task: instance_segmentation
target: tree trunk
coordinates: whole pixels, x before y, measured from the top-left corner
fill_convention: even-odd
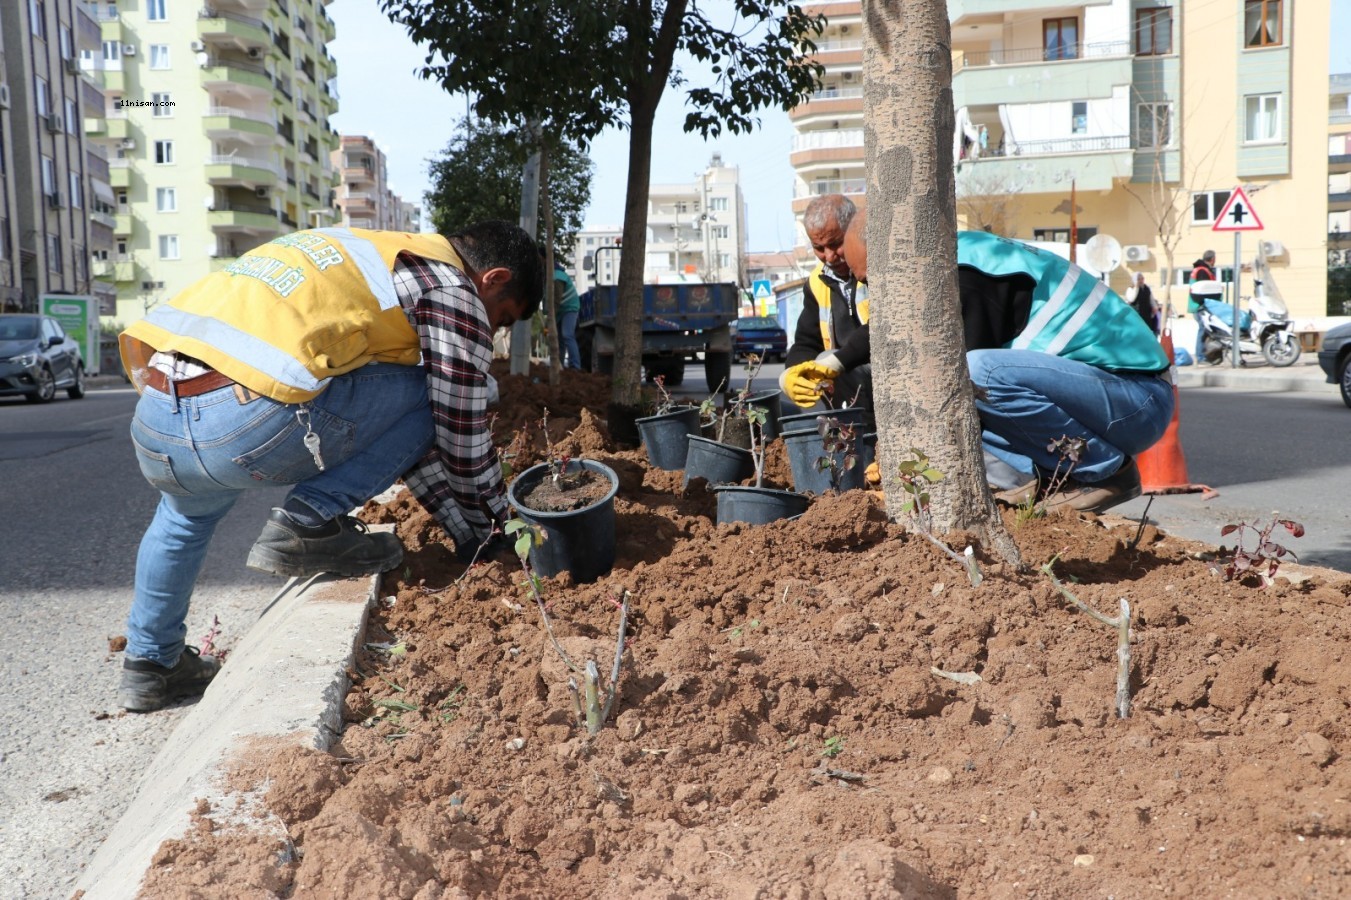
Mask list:
[[[875,401],[879,430],[878,451],[888,512],[897,519],[910,496],[892,475],[915,447],[945,476],[929,488],[933,530],[939,535],[956,528],[975,532],[1007,562],[1021,563],[986,485],[980,426],[966,360],[956,273],[956,204],[951,139],[956,123],[951,88],[950,28],[943,0],[903,0],[864,4],[864,119],[867,185],[871,350]]]
[[[650,184],[652,138],[656,106],[633,103],[631,107],[629,156],[623,236],[617,290],[618,294],[615,324],[615,347],[609,415],[611,435],[619,442],[636,444],[639,436],[631,420],[641,414],[641,379],[643,292],[643,276],[646,253],[647,212]]]
[[[549,385],[557,387],[560,383],[562,370],[558,329],[557,294],[557,282],[553,276],[555,260],[554,255],[555,239],[552,200],[549,184],[550,151],[548,140],[540,140],[541,157],[540,170],[540,199],[544,217],[546,286],[545,299],[546,334],[550,358],[549,375]]]

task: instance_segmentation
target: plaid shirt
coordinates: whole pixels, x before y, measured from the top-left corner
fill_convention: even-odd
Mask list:
[[[429,451],[403,478],[416,499],[437,519],[459,547],[476,546],[488,536],[494,523],[506,518],[505,490],[487,419],[488,371],[492,358],[492,331],[471,280],[462,272],[445,263],[422,259],[406,252],[400,254],[392,272],[397,295],[420,338],[436,440]]]

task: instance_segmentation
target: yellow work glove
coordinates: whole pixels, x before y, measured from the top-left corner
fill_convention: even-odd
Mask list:
[[[804,409],[808,409],[815,405],[820,398],[822,382],[832,382],[838,373],[835,369],[814,361],[808,361],[785,370],[781,379],[781,385],[784,391],[795,404]]]
[[[875,461],[868,464],[865,469],[864,476],[865,482],[869,485],[877,486],[881,484],[880,468],[877,462]]]

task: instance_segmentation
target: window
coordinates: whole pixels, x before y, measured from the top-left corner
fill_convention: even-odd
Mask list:
[[[116,252],[118,260],[127,258],[128,250],[128,242],[123,239],[119,239],[116,243]]]
[[[50,233],[46,235],[48,266],[49,271],[58,274],[63,272],[60,236]]]
[[[1196,193],[1192,195],[1192,224],[1205,224],[1212,223],[1217,215],[1228,201],[1231,191],[1224,190],[1210,192]]]
[[[163,21],[167,19],[166,8],[166,4],[167,0],[146,0],[147,21]]]
[[[1072,115],[1071,130],[1072,134],[1080,135],[1087,133],[1087,101],[1074,101],[1072,104]]]
[[[173,145],[173,140],[158,140],[154,142],[155,152],[155,164],[168,165],[174,163]]]
[[[1043,38],[1044,60],[1062,60],[1078,58],[1078,34],[1077,17],[1067,17],[1043,20]]]
[[[43,155],[41,162],[41,172],[43,193],[50,196],[56,192],[56,172],[54,160],[50,157]]]
[[[149,47],[149,68],[153,70],[166,70],[170,68],[170,63],[169,46],[165,44],[151,44]]]
[[[709,201],[709,210],[712,212],[720,212],[728,210],[728,198],[724,197],[712,197]]]
[[[69,180],[70,205],[72,209],[83,209],[82,188],[82,183],[79,173],[71,171],[68,173]]]
[[[1034,228],[1033,233],[1033,239],[1037,241],[1068,243],[1070,236],[1068,228]],[[1079,244],[1083,244],[1098,233],[1098,229],[1094,227],[1077,227],[1076,236]]]
[[[121,58],[121,44],[116,41],[105,41],[102,43],[103,57],[106,62],[118,62]]]
[[[124,213],[129,211],[128,194],[127,190],[119,190],[116,195],[118,212]]]
[[[78,113],[76,101],[69,98],[65,100],[65,125],[67,133],[73,135],[77,134]]]
[[[1135,28],[1135,52],[1139,55],[1161,55],[1171,53],[1172,9],[1167,7],[1136,9]]]
[[[1137,127],[1135,145],[1138,149],[1164,148],[1171,146],[1171,103],[1139,103],[1137,107]]]
[[[35,76],[35,90],[37,110],[39,115],[45,117],[50,113],[50,92],[48,82],[43,78],[39,76]]]
[[[1245,98],[1245,121],[1244,140],[1248,143],[1267,143],[1281,140],[1280,105],[1280,95],[1271,94],[1249,96]]]
[[[159,258],[163,260],[174,260],[179,259],[179,241],[177,235],[161,235],[158,240],[159,252]]]
[[[62,59],[69,59],[74,57],[72,32],[68,26],[62,25],[59,31],[59,46]]]
[[[29,0],[28,6],[29,12],[31,33],[35,36],[45,39],[46,35],[45,9],[45,5],[42,0]]]
[[[80,245],[72,244],[72,274],[77,283],[83,281],[85,277],[85,255],[84,248]]]
[[[1281,0],[1245,0],[1245,25],[1244,29],[1245,47],[1250,48],[1280,45],[1282,41],[1281,23]]]
[[[152,108],[152,117],[171,117],[173,112],[171,94],[166,92],[164,93],[152,93],[151,98],[154,105]]]
[[[712,229],[712,236],[716,239],[726,239],[730,238],[730,226],[726,225],[715,225]]]
[[[177,212],[176,199],[176,189],[171,187],[161,187],[156,189],[156,206],[157,212]]]

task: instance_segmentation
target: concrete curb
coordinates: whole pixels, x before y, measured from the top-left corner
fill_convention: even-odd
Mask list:
[[[1180,388],[1193,387],[1222,387],[1240,390],[1285,392],[1335,390],[1335,386],[1327,383],[1320,368],[1316,366],[1298,365],[1285,369],[1264,368],[1254,370],[1236,369],[1220,367],[1199,369],[1195,366],[1176,368],[1176,382]]]
[[[238,799],[222,782],[233,757],[255,739],[283,739],[318,749],[328,749],[342,731],[342,708],[349,686],[347,672],[378,591],[378,576],[365,580],[317,576],[306,581],[291,578],[240,642],[201,700],[177,727],[137,785],[136,798],[99,849],[76,885],[88,900],[134,898],[162,842],[186,835],[199,799],[206,799],[213,810],[238,808]]]

